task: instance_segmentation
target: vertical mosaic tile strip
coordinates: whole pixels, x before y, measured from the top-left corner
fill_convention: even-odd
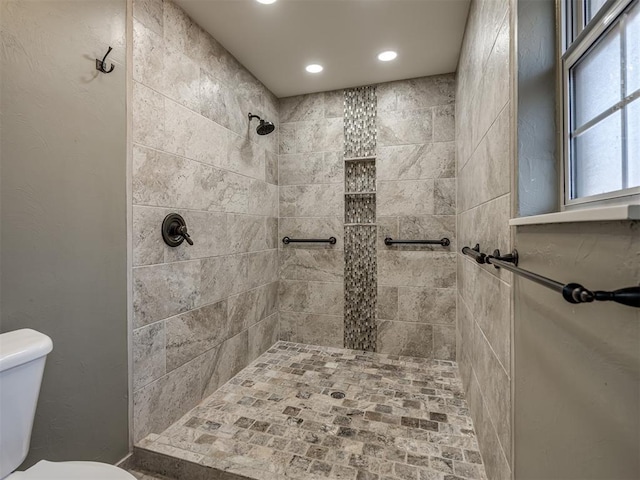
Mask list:
[[[376,188],[376,171],[375,160],[367,160],[363,161],[354,161],[346,162],[345,169],[345,192],[374,192]]]
[[[347,161],[345,167],[345,189],[346,193],[345,206],[345,329],[345,348],[361,350],[375,351],[377,340],[376,307],[377,300],[376,211],[376,200],[375,193],[376,179],[375,158],[361,161]],[[344,129],[345,127],[345,159],[353,158],[374,157],[376,152],[377,132],[376,126],[377,100],[375,87],[360,87],[345,90]]]
[[[367,194],[365,195],[347,195],[345,202],[345,224],[374,224],[376,217],[376,200],[374,194]]]
[[[377,294],[376,226],[374,225],[345,226],[345,344],[348,348],[360,350],[375,351],[377,340],[376,310]]]
[[[374,156],[376,152],[377,134],[376,124],[377,108],[376,86],[367,86],[345,90],[344,131],[345,142],[344,143],[345,149],[344,154],[345,158],[353,158]]]

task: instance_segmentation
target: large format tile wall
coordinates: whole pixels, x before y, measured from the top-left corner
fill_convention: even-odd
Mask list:
[[[455,74],[447,74],[378,85],[377,211],[378,235],[377,256],[378,274],[378,352],[455,360],[455,316],[456,260],[455,195],[456,189],[454,140]],[[383,239],[388,236],[397,239],[440,239],[447,236],[451,241],[451,246],[386,246]]]
[[[456,107],[456,119],[458,187],[457,215],[458,247],[479,243],[483,252],[493,252],[494,248],[506,253],[512,249],[508,221],[511,215],[511,117],[512,113],[510,0],[472,1],[458,69]],[[496,270],[493,266],[478,265],[470,258],[458,253],[458,287],[457,356],[488,477],[496,480],[511,478],[511,273]]]
[[[277,166],[277,133],[262,137],[255,133],[255,119],[250,126],[247,116],[250,111],[278,123],[278,100],[209,35],[191,22],[184,12],[168,0],[136,0],[134,4],[133,171],[133,323],[134,441],[164,429],[272,345],[278,337],[277,288],[277,228],[278,206]],[[162,220],[170,211],[183,214],[195,244],[170,248],[163,243],[160,232]]]
[[[455,100],[455,76],[451,74],[377,85],[378,119],[377,175],[378,271],[378,333],[377,350],[382,353],[455,359],[456,264],[454,108]],[[279,158],[280,200],[279,237],[337,237],[336,246],[312,245],[280,245],[280,299],[281,339],[330,346],[343,346],[344,330],[344,254],[343,250],[344,212],[344,167],[342,158],[344,101],[343,90],[280,99],[280,116],[281,120]],[[384,236],[418,239],[448,237],[452,242],[450,247],[388,247],[384,245]]]
[[[279,239],[280,251],[280,339],[324,346],[344,347],[344,170],[343,153],[344,131],[344,92],[340,90],[285,98],[280,100],[279,179],[280,197]],[[332,246],[325,244],[282,244],[281,240],[285,235],[294,238],[323,238],[336,237],[337,243]]]

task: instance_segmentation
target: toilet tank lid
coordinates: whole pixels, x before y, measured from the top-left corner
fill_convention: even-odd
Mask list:
[[[4,371],[39,358],[44,356],[51,352],[53,347],[52,340],[46,335],[31,329],[21,329],[1,334],[0,335],[0,372]]]

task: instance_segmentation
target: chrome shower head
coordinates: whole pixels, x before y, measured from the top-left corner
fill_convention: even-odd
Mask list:
[[[263,120],[259,116],[249,113],[249,120],[250,122],[253,118],[257,118],[260,122],[256,130],[258,135],[266,135],[272,133],[275,129],[275,125],[271,122]]]

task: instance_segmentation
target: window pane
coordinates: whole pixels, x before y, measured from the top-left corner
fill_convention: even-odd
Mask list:
[[[640,100],[636,100],[627,106],[628,136],[628,188],[636,187],[640,186]]]
[[[591,50],[586,53],[572,69],[573,86],[575,94],[574,100],[575,124],[571,126],[573,131],[621,100],[620,51],[620,40],[619,25],[617,25]]]
[[[598,12],[602,6],[606,3],[606,0],[586,0],[586,22],[590,21]]]
[[[626,22],[626,31],[627,61],[626,65],[627,69],[627,95],[639,89],[640,89],[640,4],[636,4],[634,8],[630,12]]]
[[[577,198],[615,191],[622,188],[621,126],[621,112],[618,111],[573,140],[574,152],[574,176],[575,182],[572,189],[572,198]]]

